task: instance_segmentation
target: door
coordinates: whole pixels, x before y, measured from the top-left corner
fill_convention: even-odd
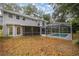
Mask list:
[[[12,26],[8,26],[8,35],[11,36],[13,35],[13,27]]]
[[[17,29],[17,35],[20,35],[21,33],[20,26],[18,26]]]

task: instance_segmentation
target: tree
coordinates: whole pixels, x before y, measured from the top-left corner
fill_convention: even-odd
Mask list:
[[[37,11],[37,10],[36,6],[32,5],[33,4],[28,4],[28,5],[23,7],[24,13],[28,15],[34,15]]]
[[[52,6],[53,10],[54,11],[52,16],[54,20],[55,18],[55,21],[60,22],[65,22],[65,21],[67,18],[66,14],[67,14],[63,8],[61,8],[62,4],[49,4]]]
[[[3,5],[3,9],[10,10],[12,10],[13,12],[12,4],[6,3]]]
[[[6,4],[3,4],[3,9],[9,10],[17,12],[19,12],[21,9],[22,8],[15,3],[10,3],[12,4],[8,3],[4,3]]]
[[[43,17],[43,19],[50,22],[50,14],[44,14]]]
[[[54,7],[55,5],[54,10],[53,16],[54,18],[55,19],[60,22],[63,21],[68,20],[66,19],[71,19],[69,21],[71,22],[73,27],[73,31],[76,32],[78,27],[79,27],[79,4],[77,3],[72,3],[68,4],[70,3],[67,3],[63,4],[55,4]],[[52,5],[53,5],[53,4],[52,3]],[[79,29],[78,28],[78,30],[79,30]]]
[[[79,17],[79,10],[78,12],[79,8],[79,4],[77,3],[69,3],[71,4],[67,3],[62,3],[64,4],[60,3],[62,4],[54,4],[54,13],[53,14],[55,18],[60,17],[61,21],[63,18],[65,20],[70,17],[71,18],[75,18]]]
[[[13,8],[15,12],[19,12],[22,11],[22,8],[17,4],[13,4]]]
[[[39,18],[43,18],[44,12],[44,11],[40,9],[36,11],[38,12],[37,13]]]

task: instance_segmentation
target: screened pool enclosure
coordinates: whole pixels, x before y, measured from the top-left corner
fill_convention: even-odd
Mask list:
[[[47,26],[42,28],[42,34],[50,37],[61,38],[68,39],[72,39],[72,26],[70,24],[66,23],[51,23],[53,24],[48,24]]]

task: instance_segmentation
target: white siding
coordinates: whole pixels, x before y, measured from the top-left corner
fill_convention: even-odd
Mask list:
[[[24,17],[20,16],[20,19],[16,19],[16,15],[13,15],[13,18],[10,18],[8,17],[8,14],[4,14],[3,18],[4,17],[5,24],[13,24],[13,25],[23,25],[23,26],[38,26],[38,23],[40,22],[41,23],[42,21],[36,21],[36,20],[33,20],[29,18],[26,18],[25,20],[22,19]],[[41,25],[42,25],[42,24]]]
[[[1,9],[0,11],[0,15],[2,15]]]
[[[4,24],[3,23],[3,20],[1,15],[0,17],[0,25]]]

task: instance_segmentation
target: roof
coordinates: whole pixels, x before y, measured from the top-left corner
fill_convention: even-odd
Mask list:
[[[8,10],[2,9],[2,11],[13,14],[21,16],[28,18],[32,18],[30,19],[35,20],[43,21],[47,22],[47,21],[41,18],[39,18],[27,15],[18,13],[19,12],[16,12]]]
[[[60,26],[58,25],[65,26],[71,26],[71,24],[64,22],[56,22],[54,23],[46,25],[49,26]]]

